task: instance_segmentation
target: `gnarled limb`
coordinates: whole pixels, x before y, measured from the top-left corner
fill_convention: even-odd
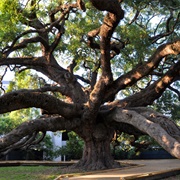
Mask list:
[[[180,61],[179,61],[168,70],[164,76],[157,81],[156,81],[148,87],[140,92],[133,95],[124,99],[121,101],[119,101],[119,105],[123,106],[122,105],[131,107],[140,106],[144,106],[151,105],[154,101],[155,100],[159,98],[165,90],[167,88],[176,80],[176,76],[179,76],[180,74]],[[142,100],[143,98],[144,100],[144,101]]]
[[[43,56],[41,57],[29,57],[9,58],[0,58],[0,65],[17,65],[24,66],[28,68],[34,69],[42,73],[59,84],[65,86],[66,86],[66,95],[71,98],[74,102],[80,103],[81,102],[85,102],[86,98],[81,86],[80,83],[77,82],[76,76],[68,72],[68,70],[66,70],[60,66],[58,64],[52,55],[51,59],[54,59],[49,62],[47,58]]]
[[[118,14],[119,13],[118,10],[119,12],[120,2],[117,0],[90,0],[94,7],[101,11],[106,11],[110,12],[114,14]]]
[[[60,130],[65,130],[63,129],[71,130],[79,126],[80,124],[80,119],[66,119],[60,116],[56,115],[56,116],[43,116],[38,119],[28,121],[23,123],[18,127],[6,135],[0,138],[0,153],[7,153],[9,148],[12,150],[13,149],[20,146],[24,146],[28,144],[28,145],[35,142],[34,139],[31,138],[35,132],[35,137],[37,134],[37,132],[43,132],[50,131],[54,132]]]
[[[133,125],[133,126],[146,133],[152,137],[166,150],[172,155],[180,159],[180,142],[178,138],[173,137],[171,133],[169,134],[163,124],[163,127],[162,124],[157,121],[152,122],[152,118],[145,118],[148,116],[144,116],[144,115],[137,112],[138,107],[137,109],[136,107],[136,111],[127,109],[116,108],[109,116],[110,119],[111,117],[114,121],[119,122],[121,122]],[[177,136],[179,136],[179,128],[177,128],[177,126],[172,127],[172,128]],[[169,122],[167,117],[166,121],[167,122],[163,121],[167,126],[169,126]],[[158,117],[155,114],[154,119],[155,119]],[[153,116],[152,112],[150,116]],[[172,122],[173,121],[170,121],[170,125]],[[158,118],[161,118],[159,115]]]
[[[177,80],[177,76],[178,78],[180,74],[179,68],[180,70],[180,61],[179,61],[168,70],[163,77],[153,83],[143,90],[140,91],[140,92],[133,94],[133,95],[123,99],[124,100],[116,100],[114,101],[101,106],[101,110],[109,110],[117,106],[120,107],[131,107],[144,106],[151,105],[154,101],[155,100],[159,98],[166,89],[167,88],[176,80]]]
[[[36,90],[18,90],[18,91],[7,93],[4,95],[0,97],[0,107],[1,105],[0,113],[4,113],[24,108],[34,107],[43,109],[47,111],[51,114],[59,114],[65,117],[75,117],[80,116],[81,112],[82,114],[82,109],[81,105],[77,104],[70,104],[66,103],[51,95],[45,94],[40,92]]]
[[[0,57],[0,65],[12,65],[16,64],[17,65],[26,66],[30,65],[38,68],[39,65],[42,69],[46,64],[47,66],[46,58],[44,57],[16,57],[6,58],[2,57],[1,59]]]
[[[152,109],[144,107],[135,107],[133,108],[129,108],[127,109],[133,110],[140,114],[146,118],[152,121],[152,122],[160,124],[163,128],[164,129],[165,129],[167,133],[178,141],[180,142],[180,127],[177,125],[176,125],[174,121],[160,113],[157,112]]]

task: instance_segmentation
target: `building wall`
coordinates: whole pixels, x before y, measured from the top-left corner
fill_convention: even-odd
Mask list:
[[[66,141],[62,139],[62,132],[58,132],[57,134],[49,131],[46,133],[51,136],[54,149],[57,148],[61,147],[66,145]],[[52,160],[56,161],[60,161],[64,160],[65,162],[65,157],[60,156]]]

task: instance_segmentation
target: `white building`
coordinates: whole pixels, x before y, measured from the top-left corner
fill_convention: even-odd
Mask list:
[[[58,148],[66,145],[67,137],[64,137],[64,134],[66,133],[58,132],[57,134],[53,132],[48,131],[47,134],[51,136],[53,145],[54,148]],[[65,161],[67,159],[65,158],[67,157],[63,156],[64,157],[60,156],[52,160],[57,161],[63,161],[61,160]]]

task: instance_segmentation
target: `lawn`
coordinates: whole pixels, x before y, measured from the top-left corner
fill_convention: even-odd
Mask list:
[[[26,180],[53,180],[61,174],[61,167],[54,166],[17,166],[13,167],[0,167],[0,180]]]

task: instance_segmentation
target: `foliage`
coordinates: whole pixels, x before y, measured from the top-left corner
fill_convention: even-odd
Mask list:
[[[178,100],[177,94],[171,92],[171,91],[168,90],[166,91],[165,92],[158,100],[156,100],[153,107],[158,111],[169,116],[175,121],[176,121],[176,123],[180,125],[180,104]]]
[[[0,3],[0,16],[1,20],[0,25],[1,29],[0,34],[0,47],[1,47],[7,43],[11,42],[21,30],[21,28],[22,27],[18,26],[18,21],[20,17],[20,15],[22,14],[18,13],[18,1],[16,0],[2,0]]]
[[[39,111],[38,109],[32,108],[27,108],[29,109],[24,109],[15,111],[1,115],[0,116],[1,119],[0,124],[0,135],[5,134],[9,132],[13,129],[15,128],[23,122],[28,121],[26,120],[32,119],[38,116],[40,112]],[[27,70],[20,73],[17,72],[19,71],[16,71],[14,79],[11,81],[10,82],[6,90],[6,92],[10,92],[16,90],[18,90],[24,88],[30,89],[34,88],[38,88],[41,84],[41,79],[38,78],[37,75],[35,75],[31,74],[30,70]]]
[[[18,71],[18,68],[15,73],[15,76],[13,80],[11,81],[10,82],[8,87],[6,91],[9,92],[16,90],[23,89],[21,88],[27,89],[31,89],[35,88],[35,89],[40,87],[42,86],[44,82],[43,78],[40,78],[37,74],[33,74],[30,70],[25,70],[21,72]]]
[[[1,115],[0,128],[0,135],[6,134],[7,133],[14,129],[16,127],[23,122],[23,118],[19,118],[21,117],[20,114],[19,114],[15,112],[17,111],[13,112],[9,114],[9,113],[6,115]]]
[[[136,152],[134,147],[132,147],[128,149],[124,150],[120,148],[122,147],[116,147],[114,153],[114,159],[118,160],[127,159],[132,159],[136,158],[137,153]]]
[[[119,133],[121,134],[117,134],[117,138],[114,142],[114,139],[111,143],[111,150],[113,155],[115,159],[130,159],[135,156],[136,152],[135,151],[135,146],[134,148],[131,144],[132,141],[134,141],[134,137],[133,135],[129,135],[125,133]]]

